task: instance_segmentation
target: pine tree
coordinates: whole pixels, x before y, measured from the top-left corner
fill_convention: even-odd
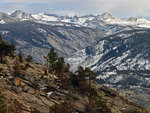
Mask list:
[[[78,76],[79,87],[80,89],[84,88],[86,83],[84,82],[86,82],[85,77],[86,77],[85,74],[84,68],[81,66],[79,66],[76,72]]]
[[[91,70],[89,67],[86,67],[85,70],[85,76],[89,78],[89,90],[91,95],[91,80],[95,79],[95,77],[96,77],[94,72],[92,71]]]
[[[25,61],[30,62],[32,62],[33,58],[31,55],[28,55],[26,59],[25,60]]]
[[[8,55],[12,55],[15,49],[15,46],[12,44],[6,43],[8,42],[3,41],[1,35],[0,36],[0,63],[3,63],[3,57]]]
[[[70,68],[70,64],[67,63],[65,66],[65,73],[68,73]]]
[[[18,57],[21,64],[23,62],[23,58],[21,50],[20,50],[18,54]]]
[[[76,72],[78,75],[78,76],[83,77],[85,77],[84,70],[85,69],[81,66],[79,66]]]
[[[58,74],[62,84],[64,87],[66,86],[64,80],[65,82],[66,77],[64,76],[65,70],[65,62],[63,57],[62,57],[60,58],[59,58],[56,64],[56,73]],[[67,81],[66,80],[66,82],[67,82]]]
[[[86,67],[84,71],[85,71],[85,76],[89,78],[89,94],[90,92],[89,98],[90,106],[92,101],[91,98],[91,90],[92,84],[92,80],[96,78],[94,77],[96,77],[94,72],[92,71],[91,70],[89,67]]]
[[[55,48],[51,48],[49,53],[48,54],[49,61],[50,65],[50,67],[52,70],[53,72],[55,70],[57,59],[58,61],[58,56],[54,49]]]
[[[16,58],[15,66],[13,67],[14,69],[14,74],[17,76],[22,75],[22,68],[18,55]]]

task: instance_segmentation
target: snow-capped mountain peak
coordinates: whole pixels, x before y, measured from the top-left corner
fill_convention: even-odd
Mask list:
[[[15,20],[8,15],[4,13],[0,12],[0,24],[4,24],[10,22],[14,22]]]
[[[149,23],[150,21],[147,20],[141,17],[137,18],[131,17],[127,20],[131,22],[142,23]]]
[[[111,13],[106,12],[100,15],[98,15],[98,18],[102,20],[113,19],[115,19],[115,17],[110,14]]]
[[[28,20],[33,19],[31,15],[24,12],[20,10],[17,10],[15,11],[8,15],[13,18],[22,20],[27,19]]]

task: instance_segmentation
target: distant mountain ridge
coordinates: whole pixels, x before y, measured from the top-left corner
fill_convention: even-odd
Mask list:
[[[73,24],[77,26],[82,26],[97,29],[99,29],[108,34],[114,34],[114,33],[126,30],[129,30],[133,28],[150,28],[150,21],[149,21],[145,19],[140,17],[138,18],[130,17],[132,18],[119,18],[115,17],[108,13],[107,12],[96,16],[91,14],[79,17],[75,15],[76,16],[71,17],[66,15],[67,16],[59,16],[55,14],[47,14],[43,13],[35,14],[29,14],[24,12],[20,10],[13,11],[15,12],[5,14],[6,13],[1,13],[0,19],[0,23],[3,24],[10,22],[17,21],[33,21],[37,23],[40,23],[54,25],[60,25],[64,26],[67,23]],[[4,16],[5,15],[6,18],[10,18],[6,20],[3,18]]]

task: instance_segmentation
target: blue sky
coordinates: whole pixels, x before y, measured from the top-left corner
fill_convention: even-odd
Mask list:
[[[132,17],[130,16],[139,17],[144,17],[149,19],[150,15],[150,10],[149,3],[150,5],[150,0],[1,0],[0,3],[0,12],[11,12],[15,10],[22,10],[29,13],[38,13],[42,12],[49,13],[53,13],[61,15],[76,15],[95,14],[95,15],[100,14],[106,12],[108,12],[115,16],[120,17]]]

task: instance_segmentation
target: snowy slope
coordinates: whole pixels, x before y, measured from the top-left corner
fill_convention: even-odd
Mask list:
[[[56,17],[52,15],[52,16],[44,14],[45,13],[41,13],[37,14],[32,14],[32,16],[35,20],[44,21],[58,21],[58,17]]]
[[[16,47],[17,51],[22,50],[22,51],[25,56],[29,55],[29,54],[33,56],[35,62],[45,63],[44,62],[43,56],[45,56],[47,54],[51,47],[54,47],[58,54],[62,56],[67,56],[74,53],[75,52],[95,43],[102,37],[104,37],[104,33],[101,32],[101,31],[85,27],[65,26],[55,26],[44,24],[42,24],[30,21],[23,21],[19,22],[15,22],[7,24],[0,24],[0,33],[4,39],[5,40],[16,45]]]
[[[21,21],[29,20],[33,20],[33,17],[31,15],[21,11],[22,10],[17,10],[11,13],[8,13],[8,14],[11,18],[18,19]]]
[[[96,45],[90,46],[74,54],[71,58],[67,58],[66,61],[71,64],[71,68],[73,65],[72,71],[76,70],[78,66],[89,67],[94,71],[96,72],[98,81],[102,83],[104,83],[116,85],[122,85],[122,83],[127,85],[131,85],[149,87],[150,85],[150,74],[149,76],[150,70],[150,30],[148,29],[144,29],[142,30],[138,30],[126,31],[106,37],[100,40]]]

